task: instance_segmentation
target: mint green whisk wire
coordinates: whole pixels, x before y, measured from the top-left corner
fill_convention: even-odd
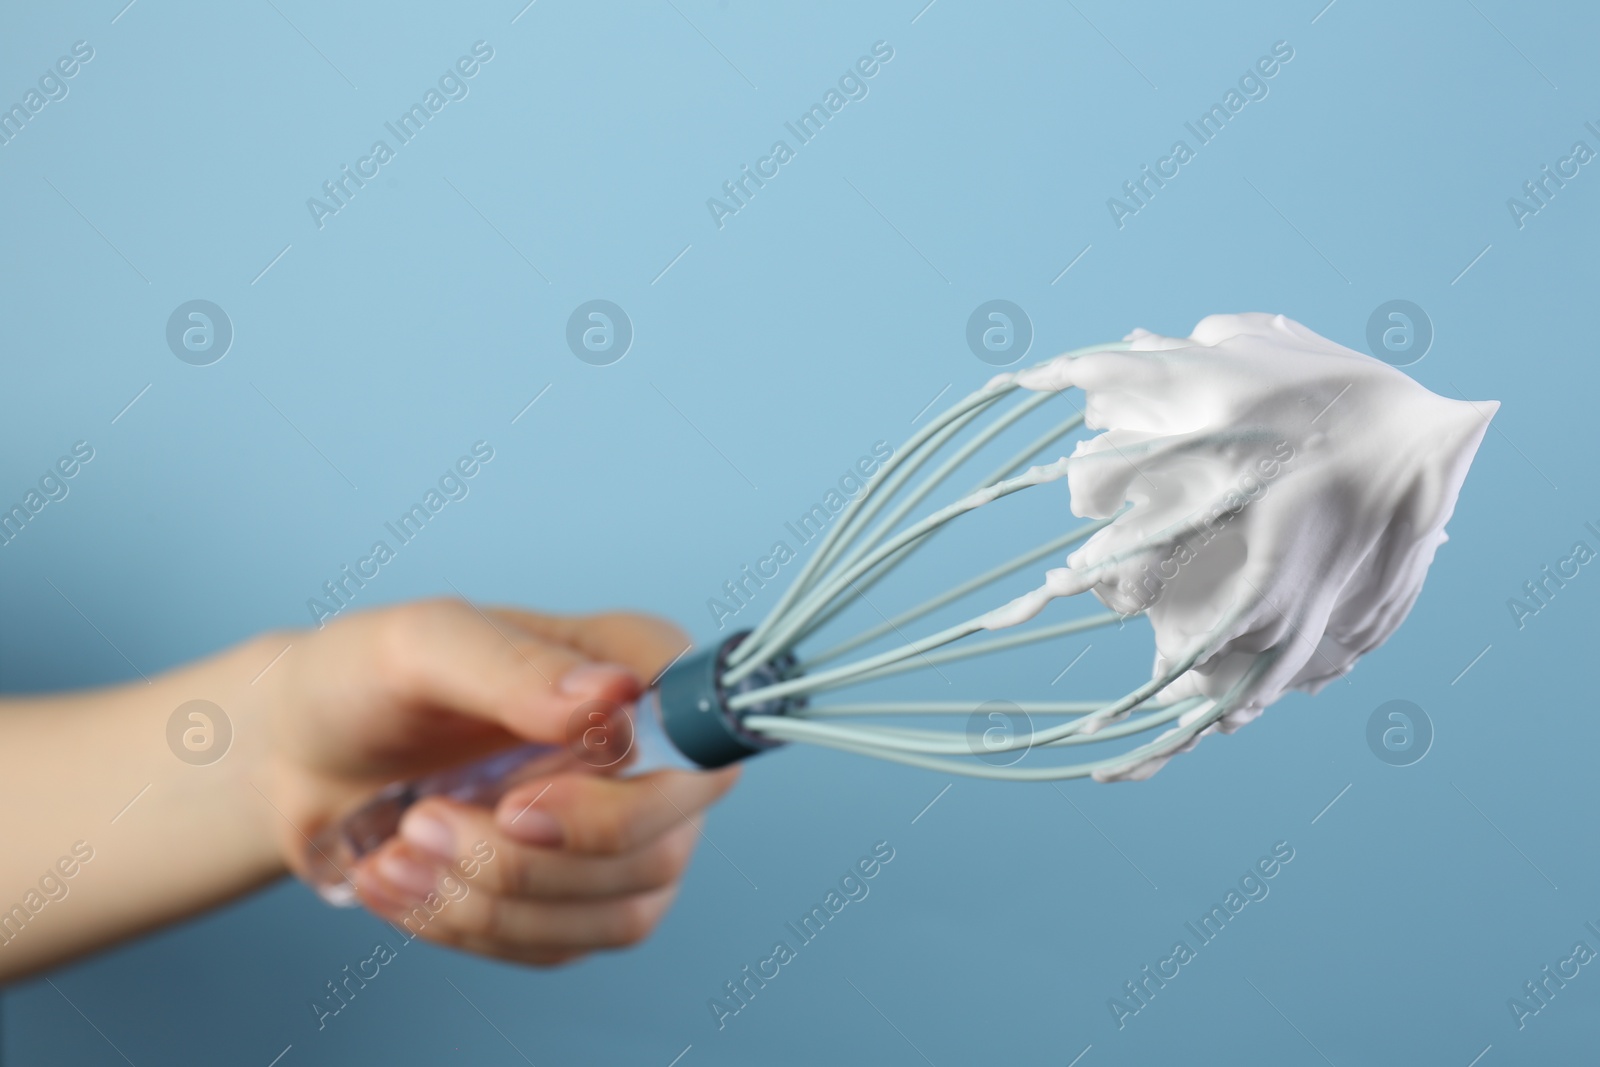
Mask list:
[[[946,731],[844,721],[856,717],[972,713],[981,702],[943,701],[842,702],[812,706],[786,715],[757,714],[751,710],[780,697],[811,697],[849,686],[1124,623],[1131,617],[1108,611],[948,648],[988,627],[988,611],[885,651],[836,666],[825,666],[891,633],[905,637],[902,628],[1093,535],[1112,521],[1106,518],[1081,525],[813,655],[800,657],[798,676],[730,696],[728,707],[747,713],[741,721],[748,730],[778,740],[803,741],[934,769],[1007,780],[1045,780],[1112,774],[1178,749],[1240,705],[1276,653],[1263,653],[1223,697],[1160,702],[1161,692],[1208,656],[1212,647],[1199,642],[1158,676],[1115,701],[1001,702],[1025,715],[1070,715],[1076,719],[988,747],[982,755],[1121,739],[1166,725],[1171,727],[1159,737],[1118,756],[1067,766],[1018,768],[952,758],[977,755],[966,736]],[[915,476],[957,438],[1019,388],[1010,380],[984,386],[935,416],[874,474],[769,614],[730,656],[722,682],[733,687],[761,665],[810,637],[951,522],[977,508],[1065,475],[1066,459],[1017,471],[1030,459],[1083,424],[1081,411],[1050,427],[958,499],[903,527],[913,510],[999,435],[1060,394],[1034,393],[982,427],[913,487]],[[1181,526],[1153,535],[1095,570],[1171,543],[1185,529]],[[1128,341],[1075,349],[1069,356],[1129,349]],[[1080,576],[1087,590],[1095,575]]]

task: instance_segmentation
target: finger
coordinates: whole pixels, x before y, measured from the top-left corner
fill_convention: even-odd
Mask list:
[[[652,931],[675,896],[676,884],[641,893],[595,901],[537,901],[496,894],[453,876],[442,877],[440,888],[417,900],[404,893],[397,898],[376,872],[376,864],[366,863],[356,872],[357,891],[363,903],[409,935],[509,958],[627,946],[639,942]]]
[[[494,722],[530,740],[562,743],[570,715],[585,702],[598,701],[621,704],[637,699],[641,687],[635,672],[621,665],[595,661],[566,645],[552,642],[515,627],[500,625],[468,602],[443,599],[409,605],[376,615],[385,671],[405,696]]]
[[[486,608],[491,617],[517,626],[547,641],[563,644],[596,661],[618,663],[633,669],[645,682],[653,682],[664,668],[690,648],[693,643],[682,630],[668,621],[651,616],[628,613],[606,613],[584,616],[553,616],[510,607]]]
[[[504,796],[495,810],[496,827],[509,838],[524,844],[550,848],[559,847],[584,855],[618,855],[638,848],[679,824],[689,820],[727,792],[738,778],[738,767],[709,772],[662,771],[624,780],[584,775],[564,775],[515,787]]]
[[[628,895],[664,887],[683,875],[698,840],[698,825],[693,821],[679,823],[639,848],[615,855],[597,856],[523,844],[500,831],[490,810],[431,798],[414,806],[402,821],[399,841],[385,847],[377,861],[377,872],[401,898],[419,899],[439,887],[440,878],[452,872],[489,893],[547,900],[596,899]]]
[[[598,903],[544,903],[475,894],[461,902],[467,906],[447,916],[451,922],[438,930],[438,939],[456,946],[499,958],[522,959],[525,953],[574,952],[625,948],[642,942],[655,930],[677,896],[677,884],[663,889]]]
[[[446,944],[447,946],[476,954],[531,966],[546,967],[559,967],[590,955],[588,951],[575,949],[511,948],[498,943],[476,938],[462,938]]]

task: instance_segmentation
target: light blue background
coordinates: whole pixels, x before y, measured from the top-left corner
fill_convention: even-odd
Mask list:
[[[476,439],[497,450],[470,490],[362,594],[366,606],[449,592],[564,611],[637,605],[715,637],[704,603],[879,438],[898,443],[934,394],[960,395],[989,376],[962,339],[970,310],[998,296],[1027,308],[1037,332],[1032,359],[1142,326],[1179,335],[1212,311],[1277,310],[1358,349],[1370,311],[1392,297],[1422,304],[1438,336],[1412,374],[1437,392],[1503,401],[1419,604],[1400,634],[1320,698],[1291,697],[1234,738],[1212,738],[1143,785],[1012,786],[960,780],[915,822],[948,778],[799,748],[758,760],[716,812],[674,912],[646,946],[548,973],[415,946],[320,1034],[306,1002],[385,929],[368,915],[330,911],[293,883],[50,975],[83,1015],[41,979],[4,993],[4,1064],[138,1063],[263,1064],[410,1063],[523,1063],[611,1064],[726,1063],[1146,1064],[1160,1061],[1372,1064],[1565,1062],[1600,1036],[1600,973],[1589,967],[1519,1033],[1505,1002],[1600,920],[1591,663],[1600,578],[1586,570],[1519,632],[1505,602],[1600,520],[1595,464],[1593,329],[1600,174],[1590,165],[1519,231],[1504,202],[1600,120],[1596,11],[1577,3],[1169,3],[776,5],[678,0],[606,6],[537,1],[430,5],[186,2],[100,0],[69,5],[6,4],[0,31],[0,101],[11,102],[79,38],[97,55],[0,156],[1,498],[7,505],[79,438],[97,457],[0,558],[0,681],[9,692],[92,685],[158,671],[267,628],[306,624],[305,602]],[[304,203],[480,38],[496,51],[471,86],[320,232]],[[744,1012],[719,1033],[705,1004],[879,839],[897,858]],[[1197,960],[1120,1032],[1105,1003],[1281,839],[1297,857]],[[719,232],[704,203],[880,39],[896,53],[856,101]],[[1280,39],[1295,59],[1120,232],[1104,203]],[[205,369],[177,361],[163,342],[168,313],[195,297],[220,303],[237,329],[231,353]],[[597,296],[624,306],[638,334],[615,366],[586,366],[564,346],[567,314]],[[1425,760],[1397,770],[1367,750],[1368,714],[1395,697],[1421,704],[1438,732]],[[952,678],[970,696],[1040,697],[1085,639]],[[1094,696],[1147,670],[1148,632],[1103,634],[1069,680]],[[1048,530],[1062,502],[1015,513]],[[954,546],[930,558],[967,573]],[[932,591],[937,573],[892,588]]]

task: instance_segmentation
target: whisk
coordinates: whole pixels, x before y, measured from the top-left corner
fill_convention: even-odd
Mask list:
[[[797,647],[962,513],[1066,475],[1066,460],[1028,466],[1030,460],[1083,426],[1081,410],[1055,422],[957,500],[909,524],[906,518],[997,436],[1062,393],[1035,393],[1002,410],[1004,401],[1019,389],[1012,381],[998,381],[976,391],[930,420],[886,460],[840,513],[794,581],[759,625],[673,663],[649,689],[630,718],[620,720],[596,707],[581,717],[568,746],[525,744],[469,765],[389,787],[312,838],[306,853],[313,883],[327,900],[353,904],[354,892],[343,871],[394,834],[406,809],[428,795],[490,806],[514,784],[546,775],[584,768],[636,775],[663,767],[714,769],[789,742],[805,742],[922,767],[995,779],[1029,781],[1071,778],[1118,770],[1182,746],[1229,710],[1236,695],[1161,702],[1161,691],[1205,656],[1201,646],[1157,678],[1112,701],[1001,701],[821,702],[816,698],[847,686],[1120,624],[1129,616],[1104,611],[997,638],[948,647],[994,627],[993,611],[879,653],[850,660],[848,654],[1089,538],[1110,520],[1089,521],[813,656],[800,656]],[[1002,765],[1007,754],[1122,739],[1177,722],[1182,724],[1152,742],[1100,760],[1045,767]],[[849,723],[850,718],[975,714],[998,725],[977,732]],[[1127,349],[1126,341],[1079,349],[1068,356]],[[1034,716],[1067,718],[1060,725],[1034,730]],[[941,453],[945,458],[920,481],[916,477]],[[952,444],[969,427],[977,431],[958,445]]]
[[[468,766],[391,786],[317,835],[307,854],[313,883],[330,902],[354,900],[342,870],[394,834],[407,807],[432,794],[490,806],[514,784],[560,771],[591,768],[631,775],[663,767],[714,768],[796,741],[942,772],[1009,781],[1137,777],[1187,747],[1234,712],[1249,716],[1262,678],[1282,656],[1286,641],[1273,641],[1239,659],[1237,640],[1229,645],[1234,664],[1220,683],[1166,692],[1237,634],[1250,605],[1224,605],[1213,623],[1158,659],[1154,677],[1114,700],[949,700],[858,701],[834,696],[844,688],[1126,623],[1141,607],[1092,613],[1024,627],[1054,599],[1078,597],[1129,558],[1192,534],[1193,521],[1147,531],[1132,548],[1077,569],[1051,569],[1040,588],[920,637],[905,636],[930,615],[1093,537],[1123,512],[1083,523],[831,646],[809,651],[814,636],[954,521],[996,501],[1067,477],[1080,456],[1033,462],[1084,425],[1085,414],[1066,389],[1035,378],[1022,388],[1025,375],[1001,375],[931,419],[879,467],[839,514],[773,608],[755,627],[678,660],[649,688],[630,718],[591,709],[579,717],[568,746],[523,745]],[[1297,381],[1296,402],[1333,395],[1343,373],[1374,397],[1408,389],[1447,404],[1393,369],[1331,343],[1280,316],[1224,316],[1202,321],[1196,337],[1215,319],[1237,320],[1280,341],[1318,342],[1337,353],[1337,360],[1319,362],[1316,388]],[[994,441],[1033,413],[1051,404],[1072,407],[954,500],[913,519],[915,511]],[[1084,357],[1149,349],[1148,335],[1137,330],[1130,340],[1079,348],[1035,369],[1070,367]],[[907,717],[968,716],[968,728],[958,730],[900,726],[892,720]],[[1103,745],[1099,758],[1076,761],[1042,757],[1089,744]],[[1234,450],[1250,433],[1226,427],[1222,447]],[[1387,636],[1385,631],[1356,648],[1349,661]],[[884,638],[896,642],[882,652],[861,651]],[[1014,627],[1016,632],[981,639],[978,635]],[[1421,569],[1430,561],[1435,541],[1427,543]]]

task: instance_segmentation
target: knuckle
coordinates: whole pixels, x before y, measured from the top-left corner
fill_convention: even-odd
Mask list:
[[[611,943],[620,946],[636,945],[646,939],[654,929],[660,917],[658,905],[650,897],[636,896],[620,902],[614,907],[613,926],[611,932]]]
[[[576,809],[578,817],[573,820],[571,830],[574,846],[579,852],[602,855],[617,855],[627,850],[633,838],[638,815],[632,808],[613,802]]]
[[[613,809],[595,820],[590,826],[589,831],[588,850],[602,855],[616,855],[625,851],[630,837],[627,817],[620,812]]]
[[[392,609],[395,620],[413,635],[423,634],[437,626],[472,614],[472,609],[463,600],[453,597],[433,597],[407,603]]]
[[[414,623],[409,620],[411,609],[409,605],[386,613],[375,623],[375,642],[377,665],[386,676],[403,678],[409,676],[414,668]]]
[[[513,858],[505,848],[498,850],[500,858],[496,863],[480,864],[476,874],[468,878],[465,871],[458,866],[457,870],[464,884],[469,885],[469,894],[484,893],[495,897],[502,894],[521,895],[526,893],[524,886],[528,879],[528,862],[520,857]]]
[[[669,645],[681,648],[690,644],[691,639],[683,629],[670,619],[649,613],[617,611],[600,613],[588,616],[583,621],[589,625],[602,628],[637,632],[642,631],[664,646]]]
[[[488,899],[474,919],[474,925],[478,934],[495,942],[505,944],[512,943],[519,939],[513,923],[513,910],[507,899],[494,895]]]
[[[521,898],[528,898],[538,896],[547,889],[549,880],[546,855],[532,853],[508,859],[497,876],[499,880],[496,885],[497,892]]]
[[[424,902],[418,902],[396,917],[400,928],[411,936],[436,941],[445,937],[449,928],[441,919],[440,915],[431,909]]]
[[[650,890],[662,888],[675,882],[681,874],[681,864],[668,848],[664,846],[651,850],[638,861],[635,871],[635,883],[639,889]]]
[[[679,880],[687,867],[695,846],[694,834],[671,834],[649,851],[641,861],[639,877],[644,887],[650,889],[663,888]]]
[[[390,673],[403,675],[412,670],[417,660],[417,650],[427,642],[429,633],[444,619],[464,607],[457,601],[439,598],[398,605],[383,611],[375,621],[377,646],[381,665]]]
[[[677,834],[672,836],[670,843],[680,873],[688,864],[698,844],[701,820],[696,819],[683,827]]]
[[[633,617],[645,624],[657,628],[663,636],[671,639],[674,643],[687,645],[690,640],[688,633],[681,627],[671,620],[661,616],[650,614],[638,614]]]

